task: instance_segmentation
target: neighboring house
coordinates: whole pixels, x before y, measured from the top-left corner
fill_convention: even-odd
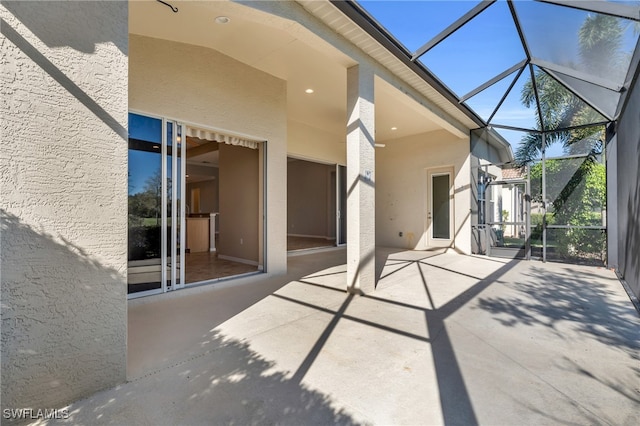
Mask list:
[[[1,5],[3,62],[2,289],[2,397],[3,407],[56,407],[126,380],[127,293],[161,293],[221,277],[189,275],[198,259],[206,263],[213,252],[239,272],[279,275],[287,269],[287,237],[322,238],[347,247],[347,289],[354,293],[374,291],[375,280],[373,252],[377,245],[421,250],[445,246],[470,255],[472,251],[472,211],[477,208],[477,159],[511,161],[510,146],[490,131],[471,140],[470,132],[481,124],[465,106],[452,101],[441,87],[428,82],[328,1],[270,2],[178,2],[178,13],[155,1],[128,2],[8,2]],[[318,217],[311,220],[305,208],[314,203]]]

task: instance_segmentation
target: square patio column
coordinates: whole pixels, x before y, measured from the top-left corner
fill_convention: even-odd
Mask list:
[[[374,75],[373,71],[365,66],[357,65],[347,70],[347,169],[347,290],[353,294],[371,293],[375,287],[375,181],[374,177],[375,159]]]

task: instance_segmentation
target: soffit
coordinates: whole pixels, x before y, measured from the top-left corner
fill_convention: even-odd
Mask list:
[[[437,115],[444,119],[448,119],[442,112],[450,116],[469,129],[476,128],[477,124],[471,119],[454,104],[407,66],[387,49],[377,41],[361,27],[344,14],[328,1],[306,0],[297,0],[306,9],[332,29],[355,45],[421,94],[437,108],[431,110]]]

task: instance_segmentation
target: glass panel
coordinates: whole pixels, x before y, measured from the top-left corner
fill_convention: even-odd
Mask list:
[[[606,259],[606,231],[595,229],[547,229],[547,260],[552,261],[575,262],[584,263],[603,266]]]
[[[174,206],[175,222],[174,220],[175,231],[173,238],[175,242],[175,249],[173,255],[176,259],[175,264],[176,269],[175,274],[176,285],[180,286],[184,283],[181,277],[183,259],[181,255],[181,235],[184,212],[182,206],[183,169],[182,160],[183,130],[183,125],[176,124],[176,140],[173,146],[175,147],[175,201]]]
[[[530,219],[531,233],[530,237],[531,247],[531,256],[535,258],[542,258],[543,254],[543,230],[544,208],[542,189],[542,171],[541,160],[531,164],[530,171],[530,192],[531,196],[530,213]]]
[[[614,117],[620,98],[620,94],[619,93],[563,74],[558,72],[554,73],[555,77],[573,91],[591,104],[596,106],[602,111],[610,117]]]
[[[510,126],[525,129],[539,129],[539,119],[537,109],[537,105],[531,79],[530,69],[526,69],[520,76],[491,121],[492,124],[496,124]]]
[[[161,120],[155,119],[134,114],[129,114],[128,199],[128,294],[151,290],[161,289],[161,154],[162,124]]]
[[[488,121],[491,117],[499,102],[507,91],[517,75],[518,71],[515,72],[495,83],[481,92],[468,99],[464,102],[484,120]]]
[[[420,57],[419,61],[425,65],[459,96],[462,96],[527,58],[506,2],[496,2],[455,32],[442,42]]]
[[[479,1],[442,1],[438,2],[428,1],[357,1],[361,5],[401,43],[411,52],[414,52],[479,3]]]
[[[633,22],[624,19],[581,10],[538,2],[514,2],[520,20],[533,56],[573,70],[600,78],[618,85],[623,84],[637,38]]]
[[[579,158],[546,160],[545,164],[546,170],[546,188],[548,204],[547,209],[547,221],[549,225],[596,226],[604,226],[606,199],[606,173],[605,165],[592,156]]]
[[[166,172],[165,185],[164,190],[166,195],[165,202],[166,215],[167,219],[166,224],[166,248],[167,258],[166,262],[167,280],[167,287],[171,287],[173,284],[171,272],[172,263],[175,258],[174,253],[172,250],[172,228],[173,224],[172,215],[173,211],[172,206],[172,190],[173,178],[172,174],[173,170],[172,158],[173,150],[172,144],[173,136],[173,123],[167,121],[166,130],[166,137],[167,145],[165,162]]]
[[[604,122],[608,120],[589,106],[583,101],[568,90],[553,77],[537,67],[533,67],[538,96],[544,122],[544,130],[550,130],[561,129],[588,124]]]
[[[433,207],[433,222],[432,226],[433,232],[433,238],[450,239],[450,197],[449,193],[450,187],[450,178],[448,174],[447,175],[432,176],[432,187],[433,193],[432,197]]]
[[[545,143],[546,141],[545,156],[548,159],[558,157],[581,155],[585,156],[587,155],[598,156],[602,154],[604,145],[605,133],[605,126],[595,126],[576,129],[571,131],[553,132],[545,134]]]

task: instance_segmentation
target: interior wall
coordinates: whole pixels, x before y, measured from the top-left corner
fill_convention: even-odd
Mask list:
[[[0,154],[0,247],[2,299],[1,358],[1,408],[60,408],[75,400],[126,380],[127,272],[127,154],[128,6],[125,2],[3,2],[0,6],[2,55],[0,125],[4,137]]]
[[[282,273],[286,271],[286,190],[286,157],[287,145],[286,82],[253,68],[211,49],[134,35],[130,35],[130,54],[129,103],[132,110],[168,116],[201,127],[211,127],[266,140],[266,190],[269,195],[266,199],[266,231],[269,247],[266,269],[268,273]],[[170,51],[171,60],[166,59]],[[224,208],[220,198],[220,209]]]
[[[640,296],[640,156],[640,85],[636,83],[629,94],[629,101],[618,123],[616,146],[617,152],[617,200],[618,238],[618,270],[636,296]]]
[[[211,180],[187,183],[186,188],[186,201],[190,208],[190,213],[214,213],[219,211],[219,201],[218,203],[219,195],[218,187],[219,177],[219,172],[218,168],[210,168],[211,172],[211,176],[215,179]],[[191,202],[191,191],[194,189],[200,189],[200,212],[194,211],[194,207]]]
[[[454,166],[454,224],[455,248],[464,253],[471,253],[470,186],[470,157],[469,138],[458,138],[447,131],[441,130],[384,142],[387,147],[376,150],[376,245],[412,249],[428,249],[426,236],[427,190],[426,169],[435,167]]]
[[[219,227],[219,239],[218,256],[247,261],[258,265],[259,257],[259,191],[261,190],[259,176],[259,154],[258,150],[224,144],[220,144],[219,159],[219,200],[220,204]]]
[[[331,235],[327,218],[330,213],[328,199],[331,192],[330,183],[330,174],[336,167],[302,160],[288,161],[288,179],[287,190],[288,196],[287,209],[288,235],[313,236],[330,238],[335,237],[335,228],[333,229],[334,235]]]

